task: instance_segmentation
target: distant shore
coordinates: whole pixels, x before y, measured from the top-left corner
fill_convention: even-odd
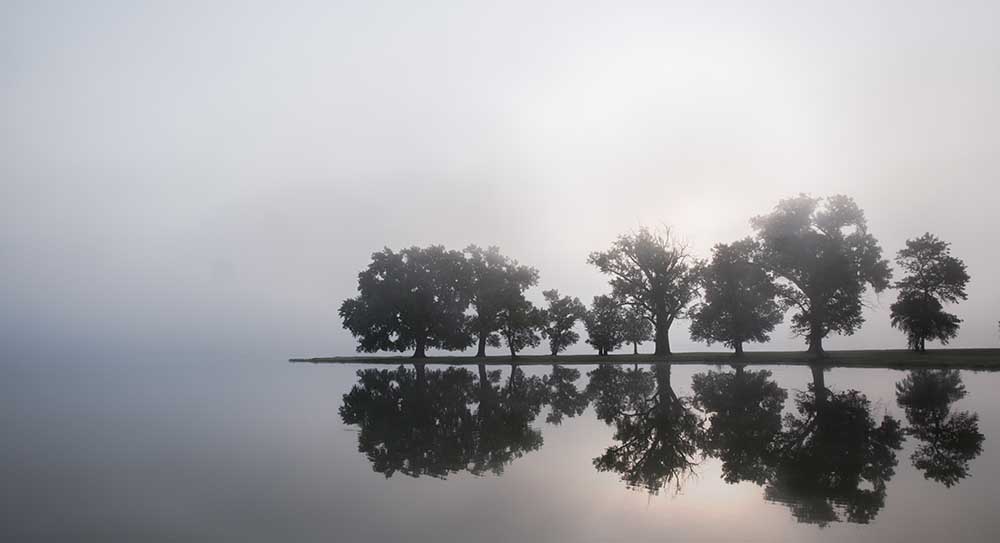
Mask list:
[[[772,351],[746,352],[738,357],[728,352],[689,352],[660,356],[651,354],[573,355],[520,355],[514,358],[503,355],[488,356],[484,358],[462,355],[431,356],[419,359],[408,356],[344,356],[289,359],[294,363],[317,363],[393,365],[418,363],[452,365],[474,365],[482,363],[488,365],[575,365],[656,363],[719,365],[743,364],[750,365],[802,365],[819,364],[832,367],[888,368],[893,369],[945,368],[1000,371],[1000,349],[985,349],[935,349],[920,353],[906,350],[860,350],[828,351],[821,357],[802,351]]]

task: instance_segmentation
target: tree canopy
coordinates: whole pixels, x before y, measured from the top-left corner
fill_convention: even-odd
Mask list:
[[[587,342],[597,350],[599,355],[606,355],[621,346],[624,341],[624,313],[617,301],[604,295],[594,297],[592,306],[586,315],[584,322],[588,337]]]
[[[538,283],[538,272],[533,268],[521,265],[515,261],[501,254],[498,247],[492,246],[485,250],[475,245],[471,245],[465,249],[470,276],[469,298],[475,313],[470,320],[470,328],[478,343],[477,357],[486,356],[486,346],[500,347],[501,339],[498,333],[501,328],[500,316],[504,309],[517,305],[524,300],[524,291]]]
[[[851,198],[839,194],[823,199],[801,196],[780,201],[772,213],[751,219],[760,245],[761,264],[783,281],[780,296],[786,304],[797,309],[792,318],[793,330],[806,337],[810,352],[823,353],[822,340],[831,332],[849,335],[856,331],[864,321],[862,297],[868,285],[877,293],[888,287],[891,276],[888,261],[882,258],[882,250],[874,236],[869,233],[864,213]]]
[[[544,314],[532,305],[531,301],[523,299],[510,299],[507,304],[502,307],[498,314],[497,321],[499,332],[510,352],[511,357],[515,357],[517,352],[526,348],[539,346],[541,339],[538,332],[544,327]]]
[[[950,255],[950,244],[928,233],[918,238],[907,240],[906,247],[897,253],[896,261],[907,275],[894,286],[900,290],[897,301],[891,305],[891,324],[906,333],[909,346],[914,350],[925,351],[926,340],[931,339],[946,344],[957,335],[961,319],[943,310],[943,303],[956,303],[967,298],[965,288],[970,278],[964,262]]]
[[[543,295],[548,304],[543,314],[544,325],[541,331],[542,337],[548,339],[551,354],[555,356],[579,340],[579,334],[573,329],[577,321],[584,318],[586,314],[586,309],[579,299],[566,296],[560,297],[558,290],[543,290]]]
[[[692,269],[692,260],[684,246],[672,239],[669,230],[661,235],[642,227],[637,233],[620,236],[607,251],[591,253],[587,261],[597,267],[601,272],[611,276],[612,296],[624,304],[639,307],[655,328],[655,354],[660,355],[670,354],[668,331],[674,321],[697,294],[697,281]]]
[[[706,342],[709,346],[715,342],[720,342],[742,354],[744,342],[769,342],[769,334],[783,318],[784,308],[775,301],[780,291],[772,278],[758,261],[759,248],[753,239],[745,239],[731,244],[719,244],[714,247],[711,262],[698,268],[698,276],[704,299],[689,312],[692,320],[690,331],[693,339]]]
[[[358,351],[369,352],[384,350],[403,352],[414,347],[414,357],[424,357],[427,347],[462,350],[471,345],[471,339],[467,333],[467,318],[465,311],[469,304],[470,278],[469,269],[461,252],[447,250],[441,246],[431,246],[426,248],[414,247],[395,252],[387,248],[372,255],[372,263],[358,275],[358,296],[344,301],[338,311],[345,327],[359,340]]]
[[[633,348],[633,354],[638,354],[638,345],[653,338],[653,328],[650,320],[646,317],[642,308],[634,306],[629,306],[624,309],[623,332],[624,342],[632,344]]]

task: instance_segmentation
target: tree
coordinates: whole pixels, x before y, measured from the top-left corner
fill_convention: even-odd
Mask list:
[[[543,295],[548,303],[548,307],[543,314],[545,323],[541,331],[542,337],[548,339],[551,353],[554,356],[579,340],[579,334],[573,329],[577,321],[585,317],[586,309],[578,298],[560,297],[557,290],[543,291]]]
[[[492,246],[485,250],[475,245],[470,245],[465,251],[471,278],[469,294],[470,302],[477,313],[471,318],[470,329],[478,341],[477,358],[486,356],[486,346],[500,347],[500,314],[503,309],[524,300],[523,292],[538,282],[538,272],[534,268],[520,265],[515,261],[501,254],[498,247]]]
[[[605,356],[619,347],[624,341],[624,313],[620,305],[613,299],[604,295],[594,297],[592,307],[587,313],[584,322],[588,337],[587,342],[597,349],[599,356]]]
[[[643,342],[648,340],[653,339],[653,328],[650,320],[645,317],[642,309],[634,306],[631,306],[625,309],[624,314],[623,329],[625,342],[633,344],[633,354],[638,354],[637,346]]]
[[[970,462],[981,454],[984,435],[978,431],[978,414],[965,411],[952,413],[951,404],[965,396],[966,392],[958,370],[915,370],[896,385],[898,404],[904,408],[910,426],[905,432],[920,441],[911,456],[912,464],[924,473],[925,478],[934,480],[950,487],[968,475]]]
[[[358,352],[375,352],[380,350],[405,351],[415,347],[414,358],[423,358],[427,347],[464,350],[472,343],[466,331],[467,318],[464,312],[469,304],[469,274],[462,252],[446,250],[440,245],[426,248],[413,247],[396,252],[387,248],[372,255],[372,262],[358,277],[359,296],[344,301],[338,311],[345,328],[360,340]]]
[[[906,277],[894,285],[900,292],[896,303],[891,305],[891,323],[906,333],[910,349],[925,351],[926,339],[937,339],[943,344],[956,337],[961,319],[954,315],[943,311],[943,303],[956,303],[967,298],[965,287],[970,279],[963,261],[950,255],[950,244],[928,233],[918,238],[907,240],[906,247],[897,253],[896,261],[906,273]]]
[[[672,239],[669,230],[662,236],[643,228],[636,233],[620,236],[608,251],[591,253],[588,262],[596,266],[601,272],[609,275],[614,297],[624,304],[641,308],[655,329],[655,355],[670,355],[669,337],[668,333],[671,325],[697,293],[696,280],[686,248]]]
[[[744,342],[765,342],[769,340],[769,334],[782,319],[784,310],[775,300],[780,291],[772,278],[756,259],[759,252],[756,242],[748,238],[728,245],[720,243],[714,247],[712,261],[699,269],[699,281],[703,292],[704,302],[697,305],[691,311],[691,335],[693,339],[706,342],[709,346],[714,342],[720,342],[742,354]]]
[[[831,332],[850,335],[864,323],[862,297],[868,285],[877,293],[888,287],[891,273],[878,242],[868,231],[864,213],[850,197],[839,195],[822,199],[801,196],[780,201],[771,214],[754,218],[751,222],[756,231],[761,250],[761,264],[782,280],[780,296],[786,305],[799,309],[792,319],[793,330],[806,338],[811,353],[823,353],[822,340]]]
[[[561,423],[564,417],[574,417],[582,414],[589,404],[589,396],[584,392],[578,389],[575,382],[580,376],[579,370],[554,364],[551,373],[543,378],[543,382],[547,390],[546,401],[550,406],[550,412],[546,418],[546,422],[557,425]]]
[[[544,315],[530,301],[522,299],[518,300],[512,299],[498,313],[497,321],[500,335],[509,349],[512,358],[516,356],[517,352],[529,347],[537,347],[540,343],[540,337],[538,332],[544,325]]]

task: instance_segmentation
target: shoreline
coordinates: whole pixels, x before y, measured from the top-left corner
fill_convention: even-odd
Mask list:
[[[902,349],[890,350],[860,350],[828,351],[821,357],[802,351],[770,351],[746,352],[737,357],[732,352],[689,352],[660,356],[651,354],[571,355],[520,355],[513,358],[506,355],[495,355],[482,358],[459,355],[428,356],[420,359],[405,355],[395,356],[339,356],[288,359],[289,363],[391,365],[420,363],[443,365],[551,365],[644,364],[659,363],[705,365],[749,365],[772,366],[778,365],[803,366],[819,364],[828,367],[852,367],[898,369],[959,369],[1000,371],[1000,348],[979,348],[975,349],[935,349],[920,353]]]

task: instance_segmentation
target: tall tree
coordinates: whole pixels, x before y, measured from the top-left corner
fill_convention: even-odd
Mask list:
[[[523,299],[512,299],[499,311],[497,320],[500,335],[509,349],[512,358],[516,356],[517,352],[526,348],[539,346],[541,338],[538,333],[544,325],[544,315],[530,301]]]
[[[806,338],[811,353],[823,353],[822,340],[831,332],[850,335],[864,322],[862,296],[868,285],[877,293],[888,287],[892,273],[878,243],[868,231],[864,213],[850,197],[839,195],[822,199],[800,196],[780,201],[772,213],[752,219],[761,248],[762,263],[784,283],[780,293],[785,303],[798,309],[792,320],[793,329]]]
[[[467,319],[465,311],[469,304],[469,273],[462,252],[447,250],[440,245],[426,248],[413,247],[396,252],[387,248],[372,255],[372,262],[358,277],[359,296],[344,301],[338,311],[345,328],[360,340],[357,350],[361,352],[375,352],[380,350],[403,351],[415,348],[414,358],[424,358],[427,347],[463,350],[471,344],[471,339],[466,332]]]
[[[714,247],[712,261],[699,269],[699,279],[703,293],[704,301],[694,307],[690,313],[692,320],[690,331],[693,339],[703,341],[710,345],[714,342],[720,342],[742,354],[744,342],[765,342],[769,340],[769,334],[783,318],[783,308],[775,301],[780,289],[758,260],[759,249],[753,239],[745,239],[728,245],[720,243]]]
[[[551,354],[554,356],[579,340],[579,334],[573,329],[577,321],[585,317],[586,309],[578,298],[560,297],[557,290],[545,290],[543,295],[548,303],[548,307],[543,313],[545,324],[541,332],[543,338],[548,338]]]
[[[591,344],[598,352],[598,356],[605,356],[619,347],[624,341],[624,313],[617,301],[604,295],[594,297],[592,307],[587,313],[584,322],[588,336],[587,343]]]
[[[902,329],[906,334],[910,348],[924,352],[927,339],[937,339],[943,344],[956,337],[961,319],[954,315],[943,311],[943,303],[956,303],[967,298],[965,288],[970,278],[963,261],[950,255],[950,244],[928,233],[918,238],[907,240],[906,247],[897,253],[896,261],[907,275],[893,286],[900,290],[897,302],[891,305],[891,321],[893,326]]]
[[[642,308],[634,306],[630,306],[625,309],[624,314],[623,329],[625,342],[633,345],[633,354],[638,354],[638,345],[647,340],[653,339],[653,328],[651,322],[644,314]]]
[[[524,300],[523,292],[538,282],[538,272],[533,268],[521,265],[500,253],[499,248],[492,246],[485,250],[475,245],[470,245],[465,251],[471,276],[469,295],[475,314],[470,321],[470,328],[478,342],[477,357],[485,357],[487,346],[500,347],[501,339],[498,333],[501,327],[500,316],[502,310]]]
[[[620,236],[608,251],[591,253],[588,262],[596,266],[601,272],[609,275],[614,297],[623,303],[641,308],[655,329],[655,354],[660,355],[670,354],[668,331],[674,321],[697,294],[697,283],[686,248],[672,239],[669,230],[660,235],[643,228],[636,233]]]

